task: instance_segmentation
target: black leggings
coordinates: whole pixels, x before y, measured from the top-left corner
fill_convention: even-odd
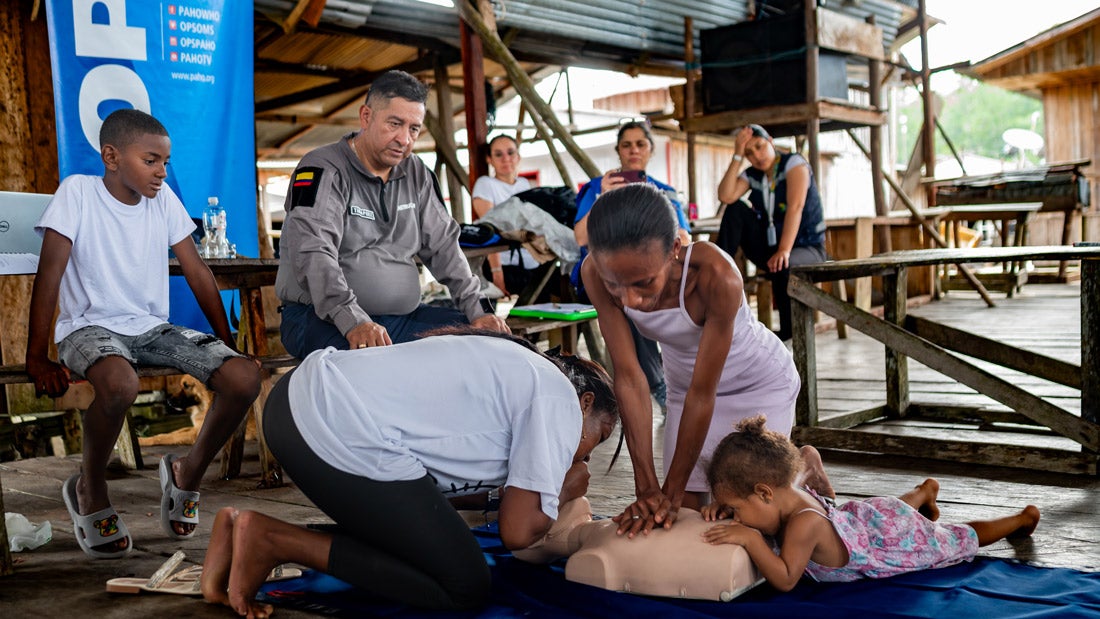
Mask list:
[[[783,340],[790,339],[792,331],[791,304],[787,289],[790,273],[789,268],[775,273],[768,272],[767,262],[775,252],[776,247],[767,245],[767,224],[756,217],[756,213],[742,202],[738,201],[727,205],[720,227],[716,243],[731,256],[735,256],[738,248],[742,250],[746,258],[754,264],[760,272],[772,282],[772,291],[776,307],[780,317],[780,328],[777,334]],[[828,259],[823,245],[815,246],[797,246],[793,248],[789,257],[789,266],[819,263]]]
[[[288,401],[288,387],[292,371],[274,386],[264,409],[263,430],[268,446],[293,481],[311,501],[335,522],[327,573],[373,594],[423,608],[457,610],[475,608],[487,602],[491,584],[490,572],[478,543],[466,524],[428,476],[412,481],[381,482],[344,472],[326,463],[307,446],[294,422]]]

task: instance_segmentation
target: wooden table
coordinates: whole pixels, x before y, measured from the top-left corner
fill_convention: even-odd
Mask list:
[[[960,228],[962,224],[984,221],[999,222],[1000,247],[1023,246],[1027,244],[1027,230],[1029,222],[1042,207],[1041,202],[1024,202],[1026,203],[957,205],[929,209],[923,214],[935,222],[943,222],[945,227],[945,237],[949,245],[955,247],[961,247]],[[1004,292],[1010,297],[1027,282],[1028,274],[1020,261],[1002,263],[1001,273],[974,273],[987,288]],[[969,290],[971,285],[958,275],[950,276],[946,267],[942,271],[941,282],[944,289]],[[1016,226],[1010,231],[1012,222]]]
[[[1097,475],[1100,462],[1100,351],[1094,344],[1100,340],[1100,246],[1038,246],[1026,247],[911,250],[793,268],[788,290],[792,299],[794,357],[802,382],[792,439],[820,447],[902,455],[915,455],[958,461]],[[1074,365],[930,321],[906,315],[906,285],[908,268],[959,263],[1022,261],[1028,260],[1081,261],[1081,365]],[[824,312],[885,344],[886,405],[853,412],[823,421],[818,418],[813,309]],[[1079,451],[945,440],[857,431],[853,427],[882,419],[931,418],[982,424],[1011,423],[1067,438],[1080,446]],[[908,357],[946,375],[1013,410],[1011,414],[995,414],[965,407],[925,407],[909,400]],[[1068,412],[979,367],[954,352],[1081,390],[1081,417]],[[877,275],[883,279],[884,311],[882,319],[819,290],[814,283]]]
[[[277,259],[236,258],[232,259],[205,259],[206,263],[211,270],[220,290],[235,290],[239,292],[241,307],[240,318],[241,350],[260,359],[270,359],[267,343],[267,332],[261,287],[274,285],[279,263]],[[243,423],[236,433],[230,438],[223,451],[221,475],[226,478],[239,476],[243,453],[244,433],[245,427]],[[282,486],[281,469],[267,448],[262,431],[258,433],[260,446],[261,488]],[[262,411],[271,387],[271,371],[273,367],[295,365],[288,356],[286,363],[267,364],[262,370],[261,392],[250,409],[255,416],[257,428],[262,428]],[[169,275],[183,275],[177,261],[173,259],[169,265]]]

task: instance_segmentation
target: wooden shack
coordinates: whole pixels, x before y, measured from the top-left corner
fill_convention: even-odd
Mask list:
[[[1089,182],[1092,205],[1084,212],[1083,225],[1075,239],[1100,240],[1100,218],[1096,204],[1100,185],[1100,7],[1077,18],[1052,28],[971,66],[966,73],[987,83],[1009,90],[1041,98],[1044,110],[1045,157],[1048,162],[1091,160],[1091,165],[1083,170]],[[1042,231],[1036,229],[1042,220],[1032,225],[1032,238]]]

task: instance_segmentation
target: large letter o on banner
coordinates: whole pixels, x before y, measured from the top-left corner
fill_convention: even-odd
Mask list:
[[[140,77],[132,70],[121,65],[105,64],[94,68],[87,73],[82,81],[78,97],[78,106],[81,127],[87,140],[98,153],[99,149],[99,132],[103,121],[99,114],[98,106],[105,100],[120,100],[128,102],[135,109],[151,113],[151,104],[148,92]]]

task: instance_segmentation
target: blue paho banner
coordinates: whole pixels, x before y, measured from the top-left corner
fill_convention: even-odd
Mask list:
[[[216,196],[227,211],[227,233],[240,255],[258,256],[256,201],[253,75],[253,3],[249,0],[48,0],[46,4],[50,37],[61,178],[74,174],[103,174],[97,139],[103,118],[119,108],[134,108],[153,114],[168,130],[173,144],[167,182],[182,200],[192,217],[200,218],[210,196]],[[183,278],[175,276],[171,285],[172,322],[198,328],[209,328]]]

